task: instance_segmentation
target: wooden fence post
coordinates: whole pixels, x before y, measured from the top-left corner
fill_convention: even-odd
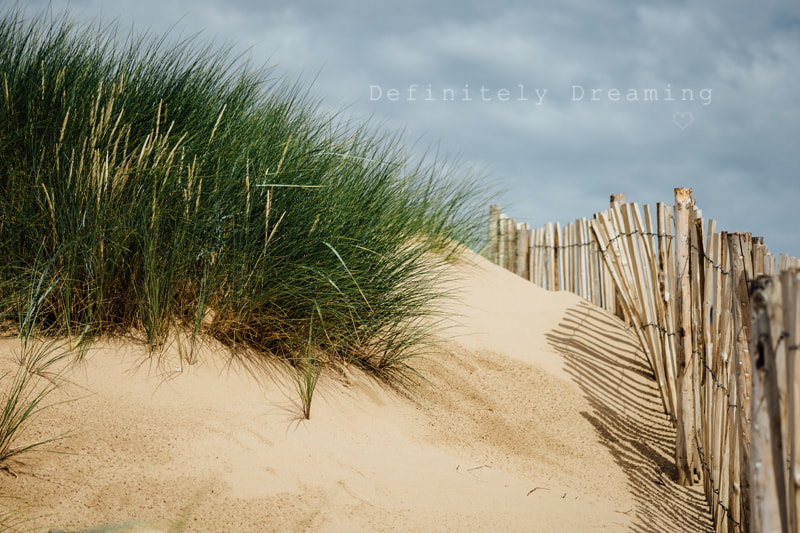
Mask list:
[[[525,223],[516,228],[516,257],[515,270],[516,274],[529,281],[531,280],[530,275],[529,263],[530,251],[530,231],[528,223]]]
[[[800,530],[800,459],[800,367],[797,363],[796,358],[800,341],[800,313],[798,307],[800,300],[800,273],[787,271],[781,274],[782,295],[784,316],[783,325],[787,335],[784,340],[786,344],[787,370],[786,374],[788,413],[787,419],[788,429],[788,464],[789,468],[787,477],[788,531],[796,533]]]
[[[675,227],[677,320],[676,332],[678,333],[677,354],[678,382],[676,447],[675,451],[679,485],[690,486],[694,483],[695,474],[701,471],[696,451],[695,436],[693,375],[694,366],[693,361],[691,323],[691,286],[689,252],[690,235],[689,231],[692,205],[691,188],[675,188]]]
[[[753,237],[752,242],[753,277],[754,280],[758,277],[769,273],[765,271],[765,263],[764,259],[767,252],[767,247],[764,243],[763,237]]]
[[[707,324],[707,314],[703,311],[704,299],[704,267],[706,258],[702,212],[692,202],[689,227],[690,319],[691,363],[692,367],[690,387],[692,391],[693,423],[692,430],[695,437],[694,451],[701,445],[704,450],[708,450],[704,444],[703,432],[707,424],[703,416],[702,389],[703,378],[705,374],[705,367],[708,363],[707,356],[707,346],[704,342],[705,328]],[[704,470],[697,451],[697,466],[695,470],[695,479],[699,481]]]
[[[767,252],[764,258],[764,271],[766,275],[777,275],[776,262],[776,257],[774,254]]]
[[[551,291],[557,290],[557,269],[556,265],[557,251],[556,253],[557,240],[556,233],[552,222],[547,222],[545,226],[545,233],[546,273],[547,283],[545,288]]]
[[[495,264],[499,264],[500,244],[499,245],[500,229],[500,221],[502,210],[502,206],[494,204],[490,206],[490,209],[488,235],[488,259]]]
[[[508,248],[508,217],[504,214],[499,214],[498,227],[498,245],[497,264],[506,269],[506,257],[508,253],[507,246]]]
[[[510,218],[506,218],[504,222],[506,227],[505,229],[506,241],[506,252],[504,268],[507,270],[514,272],[516,265],[516,259],[517,249],[516,245],[517,239],[517,226],[515,221]]]
[[[756,533],[767,533],[787,531],[787,507],[781,429],[781,411],[778,382],[777,353],[776,349],[781,347],[783,336],[783,320],[781,284],[779,278],[761,277],[752,283],[750,294],[751,314],[751,331],[750,354],[752,359],[751,390],[751,417],[750,476],[751,532]]]
[[[778,273],[785,271],[789,269],[789,263],[791,258],[785,253],[780,253],[778,257]]]
[[[554,242],[553,246],[554,252],[554,284],[552,290],[556,291],[563,290],[564,285],[563,272],[563,254],[560,249],[562,242],[562,234],[560,222],[556,222],[554,226]]]
[[[626,319],[620,294],[618,289],[614,289],[614,297],[612,305],[609,311],[619,318],[624,321]],[[610,207],[613,211],[614,206],[622,206],[625,202],[626,198],[624,193],[618,193],[610,195]]]
[[[749,348],[750,336],[750,308],[748,282],[752,275],[752,256],[749,250],[752,238],[749,233],[734,233],[726,235],[730,260],[730,272],[732,288],[733,344],[733,376],[736,381],[738,415],[735,421],[736,434],[739,439],[738,449],[739,453],[738,461],[740,485],[741,511],[740,523],[743,531],[748,531],[750,522],[750,486],[749,482],[750,462],[751,377]]]

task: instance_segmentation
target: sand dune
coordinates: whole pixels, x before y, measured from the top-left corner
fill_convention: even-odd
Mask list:
[[[30,453],[11,463],[11,472],[0,471],[0,493],[6,506],[22,510],[33,530],[105,531],[708,531],[711,521],[700,488],[684,489],[673,482],[671,447],[674,436],[635,338],[618,319],[570,294],[546,292],[475,256],[454,269],[462,301],[452,307],[448,339],[417,365],[431,382],[408,395],[388,388],[355,370],[324,373],[313,402],[311,420],[301,420],[293,386],[280,368],[258,367],[230,358],[225,351],[209,345],[196,364],[177,371],[178,357],[174,345],[158,363],[147,360],[140,345],[121,339],[98,343],[52,400],[70,400],[43,411],[28,435],[32,439],[70,432],[67,437],[48,447],[60,453]],[[18,340],[1,340],[2,369],[11,369]]]

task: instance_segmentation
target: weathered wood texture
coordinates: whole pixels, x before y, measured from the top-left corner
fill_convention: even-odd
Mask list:
[[[700,354],[695,350],[692,306],[695,302],[692,297],[693,293],[697,294],[697,288],[693,282],[697,272],[695,254],[690,253],[693,242],[697,247],[694,232],[693,206],[690,189],[678,187],[675,191],[675,241],[677,320],[676,328],[677,336],[677,392],[676,426],[676,446],[675,453],[679,484],[683,486],[692,486],[700,469],[699,458],[696,452],[696,425],[694,393],[695,356]]]
[[[563,290],[575,293],[610,311],[614,311],[615,285],[602,265],[603,261],[589,220],[579,219],[563,227],[558,224],[549,223],[542,227],[532,229],[526,224],[520,224],[499,211],[499,206],[493,206],[490,216],[489,241],[485,255],[493,262],[548,290]]]
[[[635,330],[658,384],[665,413],[676,427],[676,463],[679,483],[688,485],[701,480],[718,532],[775,531],[800,532],[800,364],[794,365],[800,336],[800,259],[769,253],[762,239],[746,233],[717,232],[715,221],[704,218],[691,199],[690,189],[676,189],[675,207],[658,203],[654,214],[648,205],[641,211],[636,203],[625,203],[624,195],[612,195],[610,209],[561,227],[558,223],[531,229],[508,218],[497,205],[491,208],[488,258],[548,290],[569,290],[617,315]]]

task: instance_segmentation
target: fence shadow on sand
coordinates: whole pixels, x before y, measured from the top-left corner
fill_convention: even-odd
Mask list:
[[[700,532],[713,531],[711,516],[701,486],[686,488],[678,485],[673,453],[675,441],[675,430],[664,412],[657,384],[636,338],[619,319],[585,301],[567,311],[559,326],[547,334],[548,343],[565,358],[565,369],[579,386],[591,407],[591,412],[580,413],[595,427],[600,439],[626,474],[636,503],[634,532]]]

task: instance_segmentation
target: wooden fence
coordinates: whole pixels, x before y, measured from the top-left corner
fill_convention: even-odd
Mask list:
[[[610,209],[567,225],[549,224],[534,230],[505,216],[499,206],[491,206],[488,255],[491,260],[547,289],[571,291],[612,312],[633,326],[658,384],[664,410],[676,427],[675,455],[679,484],[688,485],[702,481],[717,531],[800,531],[798,515],[800,476],[800,414],[800,368],[795,379],[794,358],[798,342],[798,260],[781,254],[777,263],[761,240],[746,233],[717,233],[715,220],[705,220],[691,198],[691,189],[675,189],[675,206],[658,203],[655,212],[647,205],[641,213],[636,203],[624,203],[624,195],[612,195]]]

